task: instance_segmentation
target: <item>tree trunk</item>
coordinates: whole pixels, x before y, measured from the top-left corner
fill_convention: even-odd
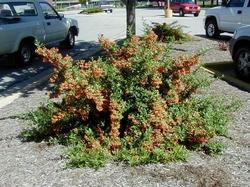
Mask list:
[[[137,0],[121,0],[126,6],[127,22],[127,37],[131,37],[129,36],[134,35],[136,34],[136,18],[135,9]]]
[[[157,4],[159,8],[160,6],[160,0],[157,0]]]
[[[131,37],[129,36],[134,35],[136,34],[136,17],[135,10],[136,4],[136,0],[127,0],[126,8],[127,16],[127,37]]]

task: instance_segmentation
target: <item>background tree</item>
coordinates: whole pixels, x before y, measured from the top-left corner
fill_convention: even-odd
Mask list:
[[[86,4],[90,1],[88,0],[79,0],[79,3],[87,5]]]

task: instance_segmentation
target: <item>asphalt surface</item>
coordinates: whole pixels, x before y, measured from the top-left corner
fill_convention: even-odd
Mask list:
[[[77,40],[84,41],[98,41],[98,37],[102,34],[106,37],[115,40],[127,37],[126,36],[126,9],[114,9],[113,13],[101,13],[89,15],[79,14],[78,15],[79,11],[74,11],[64,12],[65,16],[77,19],[81,33]],[[184,15],[186,17],[181,17],[177,14],[173,14],[173,18],[166,18],[164,15],[164,9],[136,9],[136,35],[142,35],[145,30],[145,25],[152,25],[152,23],[164,23],[164,22],[168,23],[177,22],[177,24],[183,26],[184,32],[189,33],[193,35],[204,35],[203,21],[204,17],[204,10],[202,10],[199,16],[195,17],[191,14]]]
[[[37,76],[40,78],[39,75],[44,73],[47,72],[49,73],[51,69],[51,65],[43,63],[40,58],[36,58],[34,59],[32,64],[26,67],[22,67],[18,68],[12,64],[8,57],[7,57],[0,59],[0,103],[1,101],[1,97],[8,96],[10,92],[11,93],[15,92],[16,91],[22,91],[22,89],[32,83],[34,77]],[[78,41],[74,49],[69,50],[61,49],[61,52],[65,55],[67,54],[71,56],[76,60],[86,58],[93,54],[95,51],[99,49],[99,45],[95,42],[80,42]],[[58,47],[60,46],[56,45],[54,46]]]

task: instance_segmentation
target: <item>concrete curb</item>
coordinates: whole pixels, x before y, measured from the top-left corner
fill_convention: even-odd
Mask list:
[[[249,84],[234,77],[226,75],[219,71],[214,68],[214,66],[216,66],[221,65],[219,66],[228,65],[232,65],[232,63],[226,62],[216,62],[214,63],[207,63],[203,65],[202,69],[203,69],[207,72],[215,76],[232,84],[233,85],[237,86],[239,88],[247,91],[250,92],[250,84]]]

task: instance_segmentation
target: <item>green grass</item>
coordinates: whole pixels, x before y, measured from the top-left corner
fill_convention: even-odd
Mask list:
[[[98,7],[94,7],[92,8],[88,8],[84,10],[81,11],[80,14],[91,14],[103,12],[103,9],[102,9]]]
[[[211,156],[215,155],[220,154],[225,147],[225,145],[223,143],[215,141],[209,141],[203,148],[206,154],[207,153],[209,155],[213,155]]]

